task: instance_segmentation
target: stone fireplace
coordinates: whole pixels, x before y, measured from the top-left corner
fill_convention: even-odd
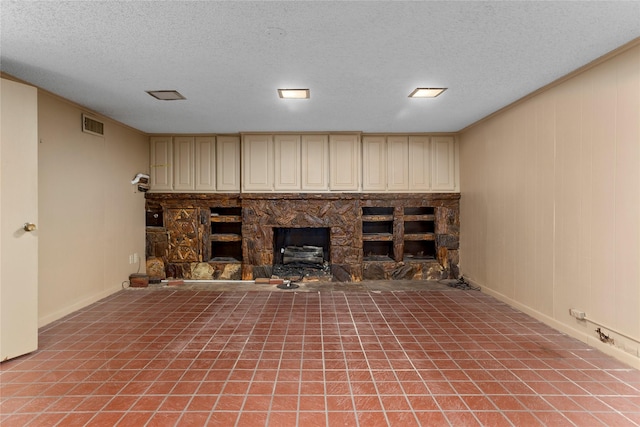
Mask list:
[[[333,281],[359,281],[365,279],[434,279],[457,276],[459,229],[459,194],[242,194],[243,218],[243,277],[269,277],[273,274],[274,256],[274,228],[328,228],[330,270]]]
[[[162,212],[164,227],[152,226],[147,228],[147,257],[164,262],[167,277],[186,278],[201,278],[201,270],[208,273],[211,279],[252,279],[282,275],[277,268],[283,265],[283,251],[288,247],[317,247],[309,250],[322,253],[322,264],[326,272],[316,271],[311,277],[342,282],[381,279],[435,280],[458,277],[459,215],[459,193],[253,193],[231,194],[147,193],[147,211]],[[191,231],[188,239],[181,238],[181,231],[186,227]],[[171,217],[178,214],[180,222]],[[316,259],[316,255],[304,254]]]
[[[329,250],[330,270],[332,275],[347,280],[357,279],[360,275],[357,267],[361,262],[361,230],[357,221],[358,200],[351,197],[342,197],[338,195],[296,194],[254,194],[242,196],[243,212],[243,253],[246,261],[243,267],[243,277],[271,277],[274,260],[274,228],[324,228],[329,230]]]

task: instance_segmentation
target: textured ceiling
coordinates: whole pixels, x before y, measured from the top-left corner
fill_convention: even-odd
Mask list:
[[[608,52],[640,36],[640,1],[444,2],[271,2],[120,2],[114,1],[32,2],[2,0],[1,6],[0,70],[148,133],[195,133],[253,131],[313,131],[418,132],[457,131]],[[447,91],[436,99],[408,99],[408,95],[415,87],[448,87]],[[276,88],[310,88],[311,100],[280,100]],[[173,88],[185,95],[186,101],[157,101],[144,91]]]

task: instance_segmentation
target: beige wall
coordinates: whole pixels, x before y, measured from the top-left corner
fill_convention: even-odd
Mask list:
[[[148,138],[143,134],[105,118],[97,117],[105,123],[105,137],[99,137],[81,131],[81,116],[83,112],[79,107],[41,90],[38,103],[39,143],[39,325],[44,325],[119,290],[130,274],[138,271],[138,266],[129,264],[129,254],[138,253],[142,263],[139,272],[144,272],[145,221],[143,193],[135,193],[130,182],[136,173],[148,171]]]
[[[640,309],[640,44],[634,47],[465,131],[461,136],[461,267],[464,275],[483,289],[561,330],[579,338],[639,368]],[[615,339],[614,345],[604,344],[596,339],[596,324],[577,320],[569,316],[569,308],[577,308],[586,312],[588,319],[606,326],[605,331]]]

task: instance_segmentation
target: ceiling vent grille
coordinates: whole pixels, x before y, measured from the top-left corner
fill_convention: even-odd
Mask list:
[[[82,113],[82,130],[83,132],[99,136],[104,136],[104,123],[101,122]]]

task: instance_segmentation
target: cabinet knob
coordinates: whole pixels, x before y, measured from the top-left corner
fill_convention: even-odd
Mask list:
[[[32,223],[26,222],[23,227],[24,231],[29,232],[31,232],[35,230],[36,229],[36,225]]]

